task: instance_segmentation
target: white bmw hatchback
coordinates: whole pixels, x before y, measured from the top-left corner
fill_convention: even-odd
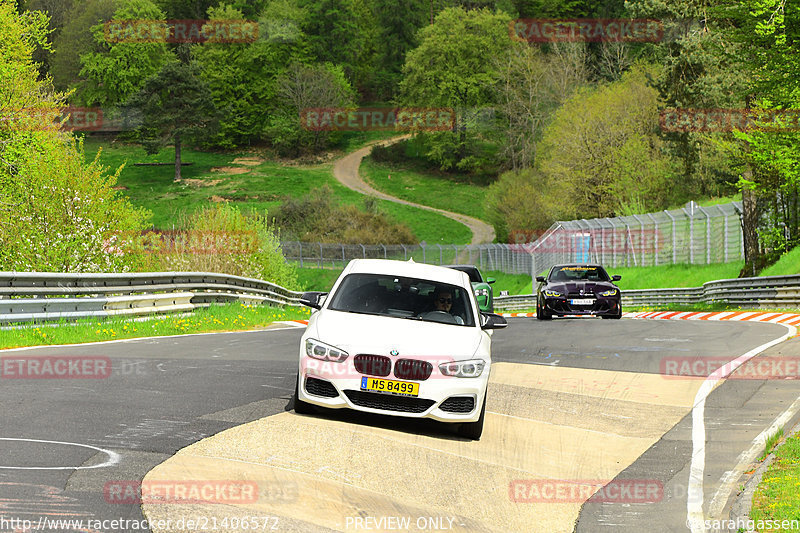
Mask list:
[[[301,303],[317,309],[311,316],[300,346],[298,379],[294,406],[297,413],[310,413],[315,405],[330,408],[346,408],[380,414],[432,419],[459,424],[459,435],[479,440],[483,428],[486,393],[491,364],[491,330],[508,325],[502,316],[479,312],[468,276],[461,271],[430,265],[391,260],[361,259],[349,262],[329,293],[311,292],[303,294]]]

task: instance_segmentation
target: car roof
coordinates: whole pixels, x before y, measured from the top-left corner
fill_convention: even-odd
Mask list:
[[[423,279],[465,287],[471,287],[467,274],[459,270],[410,261],[406,261],[379,259],[352,259],[344,270],[342,274],[362,273],[384,274],[419,278]]]

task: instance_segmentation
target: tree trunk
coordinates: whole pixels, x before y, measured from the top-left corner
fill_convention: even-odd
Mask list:
[[[743,209],[742,218],[745,264],[740,276],[745,277],[750,277],[755,276],[762,262],[759,252],[757,228],[758,224],[758,214],[755,191],[747,188],[742,188],[742,199]],[[745,179],[750,180],[752,171],[748,168],[744,174]]]
[[[174,140],[175,152],[175,169],[174,182],[178,182],[181,181],[181,142],[180,135],[176,135]]]

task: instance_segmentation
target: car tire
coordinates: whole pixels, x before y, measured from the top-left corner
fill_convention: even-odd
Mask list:
[[[551,319],[552,315],[547,311],[546,310],[544,306],[540,306],[538,300],[537,301],[536,318],[540,320],[547,320]]]
[[[296,381],[296,387],[294,397],[294,409],[295,413],[300,414],[310,414],[314,413],[314,406],[310,404],[299,399],[299,375]]]
[[[473,440],[480,440],[483,429],[485,416],[486,398],[486,393],[485,395],[479,419],[475,422],[464,423],[459,427],[458,432],[459,436]]]
[[[621,319],[622,315],[622,311],[620,308],[620,312],[618,314],[612,315],[602,315],[602,318],[607,319]]]

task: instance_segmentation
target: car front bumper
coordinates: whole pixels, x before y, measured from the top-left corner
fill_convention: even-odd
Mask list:
[[[301,355],[298,392],[299,399],[308,403],[329,408],[347,408],[364,412],[413,418],[426,418],[453,423],[474,422],[478,420],[486,391],[491,364],[486,365],[481,375],[476,378],[460,378],[441,375],[435,365],[433,373],[427,380],[417,381],[397,378],[393,376],[370,376],[356,372],[351,358],[341,363],[324,362]],[[362,391],[361,378],[365,376],[396,381],[419,383],[418,397],[412,397],[376,392]]]

